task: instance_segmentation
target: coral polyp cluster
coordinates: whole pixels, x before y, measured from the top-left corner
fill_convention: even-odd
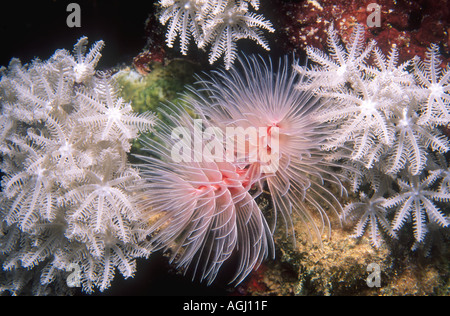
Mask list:
[[[160,21],[164,25],[168,23],[166,38],[166,42],[169,47],[173,47],[176,38],[180,36],[180,49],[183,55],[187,55],[190,39],[193,38],[198,48],[203,49],[210,45],[209,62],[212,64],[223,55],[226,69],[230,68],[237,56],[237,50],[236,41],[243,39],[250,39],[256,42],[266,50],[270,50],[269,46],[262,33],[261,28],[274,33],[273,25],[262,16],[249,11],[249,5],[256,10],[259,8],[259,1],[237,0],[216,0],[212,1],[198,0],[160,0],[159,5],[161,6]]]
[[[36,60],[29,65],[22,65],[19,60],[13,59],[7,69],[2,69],[0,92],[2,106],[0,127],[2,160],[1,227],[1,259],[4,272],[1,277],[2,291],[6,290],[13,294],[51,294],[64,293],[69,290],[64,281],[68,274],[65,269],[76,266],[78,273],[77,286],[82,286],[84,291],[91,292],[97,287],[101,290],[108,288],[117,267],[125,277],[133,276],[135,269],[135,254],[146,256],[149,252],[138,245],[143,237],[138,234],[139,222],[139,211],[132,201],[132,193],[129,189],[139,178],[138,171],[129,164],[126,156],[131,146],[131,141],[140,132],[150,130],[156,121],[153,113],[136,114],[132,112],[131,106],[118,96],[118,88],[114,79],[105,73],[95,73],[94,69],[101,56],[102,41],[97,42],[86,54],[87,38],[82,37],[75,46],[73,55],[65,50],[58,50],[47,62]],[[53,287],[52,282],[57,282],[58,288]]]
[[[377,227],[380,223],[392,238],[411,216],[414,226],[414,236],[417,243],[424,242],[427,231],[426,226],[434,223],[445,229],[449,227],[450,223],[438,204],[450,201],[450,192],[442,187],[442,176],[447,170],[447,164],[442,164],[443,156],[450,148],[449,140],[438,127],[449,124],[450,102],[450,68],[441,69],[437,45],[431,45],[426,54],[424,62],[417,57],[402,64],[397,65],[398,51],[394,45],[387,57],[375,46],[377,42],[371,41],[365,47],[364,26],[357,25],[346,46],[341,44],[333,27],[328,29],[329,56],[317,49],[310,47],[306,51],[313,64],[309,67],[295,67],[309,79],[298,86],[303,90],[313,90],[316,95],[332,99],[333,106],[324,109],[319,115],[319,120],[329,123],[334,131],[322,148],[333,153],[338,161],[359,170],[347,175],[352,181],[353,191],[361,191],[363,200],[346,206],[345,215],[359,213],[360,218],[356,228],[356,236],[362,236],[366,223],[370,220],[371,238],[373,245],[379,247],[382,237]],[[395,210],[395,218],[388,221],[386,217],[390,210]],[[368,184],[371,190],[368,196],[364,189]],[[392,195],[398,185],[401,193]]]

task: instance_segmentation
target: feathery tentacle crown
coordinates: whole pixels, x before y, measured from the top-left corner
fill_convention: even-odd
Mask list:
[[[154,251],[163,248],[172,248],[172,260],[181,268],[192,268],[194,276],[199,274],[201,279],[207,279],[209,284],[214,280],[221,266],[231,255],[233,251],[238,250],[239,265],[234,278],[238,284],[271,253],[273,257],[273,243],[272,236],[265,219],[258,206],[248,191],[252,183],[251,170],[226,161],[216,161],[203,155],[209,143],[204,140],[197,141],[199,135],[195,121],[182,106],[175,106],[175,110],[166,107],[164,114],[165,119],[169,124],[161,123],[161,128],[155,135],[157,140],[148,138],[143,141],[149,156],[137,156],[146,163],[140,166],[142,178],[147,181],[140,187],[144,190],[137,196],[138,205],[148,216],[148,220],[151,224],[148,233],[152,236],[151,241]],[[174,151],[180,140],[173,137],[176,125],[185,131],[183,142],[188,142],[193,151],[192,159],[174,161]],[[206,121],[199,131],[211,129]]]
[[[320,238],[323,227],[329,227],[329,222],[325,209],[326,204],[337,212],[332,200],[336,200],[323,183],[327,180],[341,184],[338,179],[327,171],[327,164],[319,151],[326,132],[313,118],[321,103],[310,94],[294,89],[299,78],[290,70],[287,58],[280,62],[280,72],[275,72],[271,63],[257,57],[239,60],[239,66],[233,66],[229,72],[219,71],[198,83],[200,88],[192,88],[184,99],[183,106],[167,106],[164,111],[165,121],[155,138],[144,140],[149,156],[139,156],[145,163],[140,166],[141,176],[146,181],[137,197],[138,204],[152,224],[149,233],[155,249],[170,248],[173,252],[172,258],[180,267],[192,269],[210,282],[215,278],[218,271],[234,250],[238,250],[239,264],[235,279],[239,282],[273,250],[272,236],[277,216],[279,213],[293,232],[292,215],[293,208]],[[273,227],[269,227],[255,199],[266,186],[270,190],[275,217]],[[195,112],[197,120],[187,114]],[[179,133],[180,125],[187,132]],[[322,220],[322,225],[316,225],[317,219]],[[181,155],[174,158],[174,152]],[[311,208],[320,216],[315,216]]]
[[[190,91],[197,96],[189,101],[215,125],[223,128],[232,127],[246,130],[250,127],[266,126],[268,135],[276,129],[278,139],[277,166],[268,168],[261,160],[252,163],[260,174],[257,183],[261,190],[266,186],[270,193],[273,204],[274,216],[273,231],[279,213],[289,228],[293,230],[291,216],[293,210],[298,212],[318,238],[326,227],[329,231],[330,223],[324,208],[325,203],[334,213],[338,213],[340,206],[333,194],[326,187],[325,182],[335,183],[343,190],[340,180],[327,169],[331,164],[326,161],[321,146],[328,135],[322,124],[315,119],[319,110],[327,104],[326,98],[318,99],[312,93],[298,90],[295,86],[304,79],[292,72],[288,58],[280,61],[279,70],[275,71],[271,61],[267,62],[260,57],[240,58],[238,65],[233,67],[228,71],[219,71],[205,80],[200,80],[201,89]],[[321,219],[320,225],[316,225],[313,212]],[[265,144],[264,134],[259,140],[259,144]],[[242,155],[242,152],[235,152],[236,156]]]

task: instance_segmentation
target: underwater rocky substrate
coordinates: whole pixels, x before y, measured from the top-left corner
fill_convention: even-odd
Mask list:
[[[408,242],[410,238],[410,232],[405,232],[400,235],[398,241],[390,242],[377,249],[372,246],[367,235],[357,239],[350,237],[353,231],[345,225],[341,227],[337,221],[333,221],[333,228],[330,238],[324,238],[321,245],[311,242],[302,222],[297,219],[295,224],[296,234],[296,242],[294,246],[291,236],[287,236],[283,230],[278,230],[275,235],[275,242],[277,249],[275,260],[266,260],[260,268],[252,273],[244,283],[238,286],[237,292],[244,295],[330,295],[334,296],[345,295],[402,295],[434,295],[445,296],[450,294],[450,287],[449,251],[444,249],[437,250],[430,256],[426,258],[422,252],[411,252]],[[380,268],[380,287],[369,283],[374,281],[371,275],[375,271],[369,268],[372,263]]]

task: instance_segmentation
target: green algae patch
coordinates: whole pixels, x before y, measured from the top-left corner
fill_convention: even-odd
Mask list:
[[[162,103],[172,102],[176,102],[180,95],[185,89],[186,85],[193,84],[195,80],[194,74],[200,72],[200,66],[189,61],[177,59],[170,62],[166,65],[155,63],[152,66],[152,71],[145,75],[140,75],[134,70],[128,68],[123,70],[116,74],[116,78],[122,89],[121,96],[128,102],[132,102],[133,109],[137,112],[141,113],[147,111],[152,111],[158,114],[158,109]]]
[[[183,102],[179,101],[186,90],[186,86],[193,84],[196,80],[195,74],[201,72],[201,66],[190,61],[179,59],[174,59],[166,65],[159,63],[152,63],[151,67],[152,71],[145,75],[140,74],[131,68],[126,68],[118,72],[115,77],[121,88],[120,95],[126,102],[131,102],[134,111],[138,113],[142,113],[146,111],[150,111],[156,114],[158,118],[164,120],[160,110],[162,105],[168,106],[172,103]],[[131,153],[140,153],[142,145],[138,137],[133,141]],[[152,132],[146,135],[152,138]]]

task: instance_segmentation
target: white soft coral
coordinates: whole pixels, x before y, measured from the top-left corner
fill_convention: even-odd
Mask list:
[[[389,100],[380,97],[376,90],[372,90],[368,82],[357,77],[354,80],[354,90],[341,88],[335,92],[328,92],[319,90],[319,94],[334,98],[337,102],[336,106],[324,111],[318,116],[321,121],[337,122],[339,126],[337,133],[331,137],[329,143],[325,146],[327,149],[341,147],[347,142],[353,143],[352,159],[357,160],[361,160],[374,148],[376,143],[382,143],[388,146],[392,144],[393,138],[392,129],[388,121],[386,110],[389,106]]]
[[[225,68],[229,69],[235,60],[237,52],[236,40],[247,38],[255,41],[266,50],[270,50],[267,42],[264,38],[260,29],[265,29],[271,32],[275,32],[270,21],[264,20],[263,16],[248,12],[248,3],[242,2],[237,5],[232,0],[223,11],[212,18],[205,24],[205,35],[200,47],[204,47],[208,42],[212,46],[209,58],[209,61],[212,65],[223,53],[225,62]]]
[[[335,88],[343,86],[346,82],[351,81],[354,76],[358,76],[359,69],[365,58],[369,55],[376,43],[375,41],[372,41],[364,48],[364,26],[356,25],[348,43],[345,47],[341,45],[336,31],[332,25],[329,27],[328,32],[327,44],[330,51],[329,56],[320,50],[314,47],[308,46],[307,51],[308,57],[317,64],[310,69],[304,67],[296,66],[297,70],[309,80],[305,82],[300,82],[299,88],[304,89],[323,87]]]
[[[450,149],[450,145],[448,139],[438,131],[428,126],[422,126],[418,124],[418,118],[417,113],[406,107],[404,107],[401,115],[397,115],[392,119],[395,124],[395,141],[389,152],[390,153],[384,169],[390,174],[394,174],[404,168],[407,162],[410,164],[410,172],[415,175],[419,174],[425,167],[427,160],[427,148],[444,153]]]
[[[390,208],[398,205],[392,230],[396,231],[400,229],[411,212],[415,225],[415,237],[418,242],[422,241],[427,233],[426,224],[432,222],[448,228],[448,219],[432,201],[448,201],[448,177],[443,180],[438,191],[434,191],[433,183],[437,180],[440,171],[430,169],[430,152],[442,154],[450,150],[450,141],[436,126],[450,123],[449,70],[441,71],[437,45],[431,45],[426,55],[426,60],[423,64],[418,58],[398,65],[397,48],[393,46],[387,57],[371,42],[364,48],[363,28],[358,25],[346,47],[340,45],[335,30],[330,26],[328,38],[330,56],[315,48],[308,48],[307,52],[309,57],[316,65],[309,68],[297,66],[297,70],[308,79],[300,82],[298,88],[304,90],[313,90],[316,95],[329,100],[316,119],[327,124],[333,132],[322,148],[330,152],[330,159],[342,162],[344,166],[356,167],[356,171],[346,170],[347,175],[353,182],[353,187],[361,193],[370,186],[374,190],[373,197],[389,197],[385,202],[376,201],[382,206]],[[389,188],[395,188],[396,181],[402,190],[398,193],[380,192],[379,175],[384,173],[388,175]],[[371,213],[364,214],[366,222],[370,216],[380,216],[379,209],[371,208]],[[363,193],[363,204],[353,204],[347,211],[352,212],[354,205],[363,206],[370,202]],[[362,235],[365,221],[360,221],[357,227],[357,236]],[[410,69],[414,69],[414,76]]]
[[[427,232],[426,228],[427,218],[429,222],[434,222],[438,224],[442,227],[448,227],[450,223],[448,218],[442,213],[433,201],[439,201],[448,202],[450,199],[450,193],[432,190],[432,185],[440,178],[441,170],[431,171],[426,177],[422,178],[417,175],[409,175],[407,180],[397,180],[401,188],[400,193],[387,199],[382,206],[389,208],[398,206],[392,227],[395,232],[402,227],[411,213],[414,223],[414,234],[415,238],[418,242],[422,242]]]
[[[381,245],[382,236],[381,236],[380,227],[390,235],[391,237],[396,238],[396,234],[391,228],[387,216],[387,211],[383,204],[385,200],[382,196],[375,194],[369,198],[365,193],[361,192],[359,202],[353,202],[348,204],[344,209],[344,215],[347,217],[353,217],[358,220],[356,225],[353,237],[360,237],[364,234],[367,224],[369,225],[370,233],[370,240],[372,245],[378,249]]]
[[[79,103],[83,105],[85,111],[80,111],[79,122],[94,131],[99,140],[110,140],[119,139],[125,151],[130,150],[130,145],[129,141],[137,136],[139,132],[149,130],[153,125],[155,121],[154,113],[146,112],[138,115],[132,111],[131,103],[127,103],[120,97],[118,97],[118,91],[117,84],[113,78],[104,76],[103,78],[97,81],[97,85],[95,89],[79,89],[76,93]]]
[[[440,69],[439,51],[439,47],[433,43],[426,53],[427,59],[422,63],[417,56],[414,60],[414,72],[417,80],[423,88],[422,92],[426,100],[421,109],[419,124],[424,125],[447,125],[450,121],[450,71],[449,67],[443,70]]]
[[[86,57],[84,52],[87,39],[83,38],[75,45],[76,57],[71,56],[66,50],[58,50],[46,63],[38,60],[25,67],[16,59],[12,60],[8,69],[3,69],[0,84],[0,117],[2,189],[0,193],[0,219],[2,223],[0,241],[0,254],[6,276],[1,275],[0,291],[7,290],[16,295],[27,289],[28,282],[34,282],[33,289],[35,295],[50,289],[49,283],[65,281],[67,274],[64,269],[71,265],[79,266],[80,280],[85,291],[90,292],[97,285],[102,291],[109,286],[117,266],[126,278],[134,273],[134,258],[149,253],[138,244],[142,223],[138,218],[129,188],[138,177],[137,171],[128,165],[126,156],[131,140],[137,133],[152,128],[153,114],[134,114],[129,104],[117,97],[117,88],[109,78],[95,76],[93,68],[87,72],[81,71],[79,65],[85,64],[87,68],[95,66],[100,55],[101,42],[97,42]]]
[[[270,32],[274,32],[272,25],[269,21],[265,20],[263,16],[249,11],[249,4],[257,11],[259,7],[259,0],[251,0],[247,1],[241,0],[160,0],[159,3],[161,7],[160,22],[164,25],[168,23],[168,27],[166,35],[166,42],[169,47],[173,47],[176,38],[180,36],[180,47],[183,55],[187,54],[189,42],[192,36],[198,48],[204,48],[210,44],[211,46],[209,61],[212,65],[221,55],[224,55],[225,66],[228,70],[236,57],[237,52],[236,41],[244,38],[254,40],[265,49],[269,51],[269,46],[262,33],[264,29]]]
[[[160,0],[159,4],[162,8],[160,19],[161,24],[165,25],[170,20],[166,37],[167,46],[172,47],[178,35],[180,36],[180,41],[181,51],[183,55],[186,55],[188,50],[188,44],[192,36],[197,44],[200,40],[201,36],[201,17],[205,0]]]

